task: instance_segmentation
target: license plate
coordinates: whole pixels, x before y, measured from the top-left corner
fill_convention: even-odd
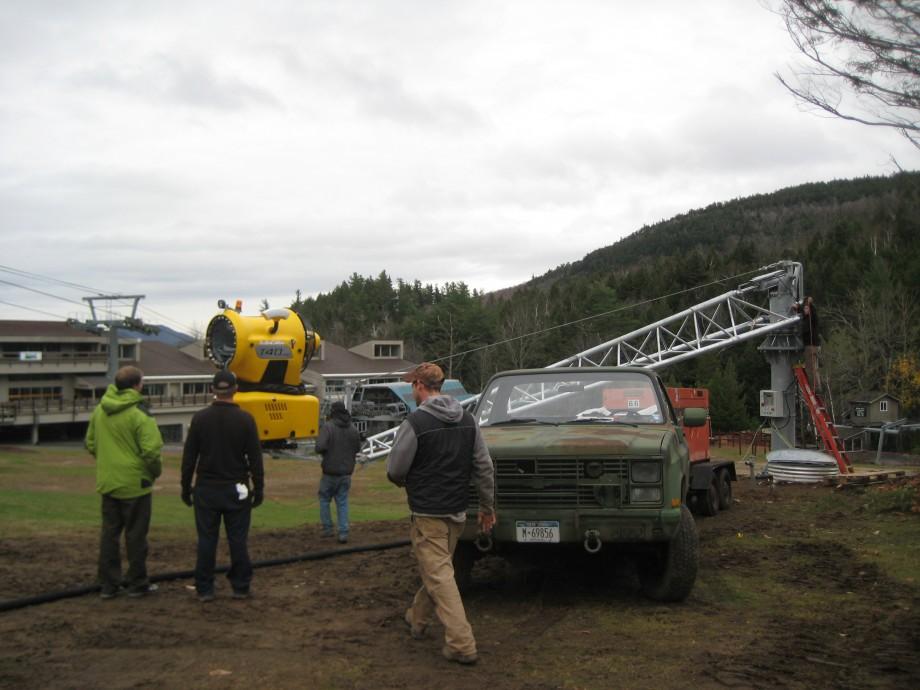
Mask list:
[[[545,543],[560,543],[560,529],[558,521],[516,521],[516,542]]]

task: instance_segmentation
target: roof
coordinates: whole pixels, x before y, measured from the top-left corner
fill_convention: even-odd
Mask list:
[[[107,336],[94,335],[84,330],[73,327],[62,321],[0,320],[0,338],[10,339],[15,338],[36,338],[34,337],[75,340],[89,340],[94,341],[105,340]]]
[[[146,377],[153,376],[213,375],[216,371],[215,365],[209,361],[203,361],[183,352],[174,346],[155,341],[145,341],[139,345],[140,361],[131,363],[140,368]]]
[[[326,377],[338,376],[343,377],[359,376],[368,374],[395,375],[402,374],[418,365],[402,359],[387,358],[383,359],[368,358],[350,351],[343,347],[324,340],[323,345],[324,359],[313,358],[306,369]]]
[[[871,404],[878,401],[883,398],[889,398],[900,403],[900,399],[890,393],[877,391],[875,392],[862,393],[848,399],[848,403],[866,403]]]

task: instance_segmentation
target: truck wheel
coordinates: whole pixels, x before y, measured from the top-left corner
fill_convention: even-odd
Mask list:
[[[699,560],[699,551],[698,532],[693,518],[687,506],[682,506],[679,527],[673,539],[662,547],[658,553],[640,562],[638,570],[641,588],[644,594],[655,601],[670,602],[684,601],[691,592],[697,575]]]
[[[476,557],[476,551],[473,543],[466,541],[459,541],[456,546],[453,556],[453,565],[455,578],[458,588],[461,592],[469,588],[472,583],[472,570]]]
[[[710,483],[705,491],[699,491],[697,505],[699,514],[706,516],[714,516],[718,513],[720,504],[719,489],[717,485],[718,481],[718,474],[713,474]]]
[[[725,511],[732,507],[733,495],[732,484],[727,470],[719,473],[718,485],[719,505],[720,510]]]

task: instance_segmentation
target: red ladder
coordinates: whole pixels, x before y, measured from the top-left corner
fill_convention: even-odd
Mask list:
[[[844,450],[843,446],[836,429],[827,411],[823,399],[812,390],[803,366],[795,365],[793,370],[803,397],[808,407],[815,426],[821,438],[825,448],[835,459],[841,474],[848,474],[853,473],[852,464]]]

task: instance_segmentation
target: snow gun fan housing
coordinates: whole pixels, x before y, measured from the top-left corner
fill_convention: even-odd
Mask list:
[[[212,319],[207,328],[204,350],[206,356],[219,367],[234,372],[238,381],[238,391],[232,400],[252,414],[256,421],[263,445],[282,444],[291,440],[316,436],[319,428],[319,400],[314,396],[308,395],[301,380],[301,374],[320,345],[320,338],[295,311],[283,308],[267,310],[256,316],[245,316],[240,313],[242,306],[239,301],[232,310],[222,300],[217,304],[224,311]]]

